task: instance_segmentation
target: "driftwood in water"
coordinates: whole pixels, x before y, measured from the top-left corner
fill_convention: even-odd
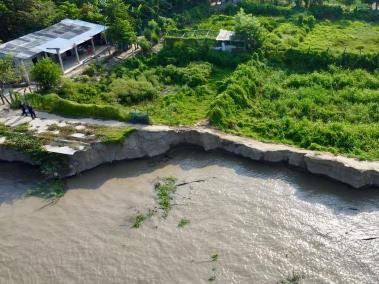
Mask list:
[[[201,179],[187,182],[179,183],[181,184],[176,184],[177,188],[178,187],[194,183],[198,183],[207,181],[209,179],[216,178],[214,177],[210,177],[212,178],[205,179]]]
[[[371,237],[360,239],[365,241],[377,239],[379,238],[379,236],[375,236],[377,237]]]

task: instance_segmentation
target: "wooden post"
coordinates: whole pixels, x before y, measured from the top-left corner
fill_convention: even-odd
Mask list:
[[[8,104],[11,104],[9,100],[8,100],[4,94],[5,89],[6,88],[2,87],[1,92],[1,97],[3,104],[5,104],[5,100]]]

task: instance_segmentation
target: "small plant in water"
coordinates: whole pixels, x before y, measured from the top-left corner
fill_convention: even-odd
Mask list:
[[[179,227],[183,227],[189,224],[190,222],[191,221],[185,218],[182,218],[179,223],[178,226]]]
[[[23,195],[23,197],[35,196],[38,197],[46,199],[58,199],[62,197],[65,193],[64,185],[62,181],[60,180],[45,180],[47,181],[40,182],[31,188],[26,191]]]
[[[279,281],[278,284],[299,284],[301,280],[305,278],[305,275],[303,273],[297,272],[294,270],[293,269],[292,274],[288,275],[286,278]]]
[[[212,276],[207,280],[210,282],[212,282],[216,280],[216,276]]]
[[[218,254],[215,254],[211,256],[211,261],[212,261],[214,262],[218,260]]]
[[[146,216],[142,213],[138,215],[135,220],[132,226],[132,228],[139,228],[145,220],[146,218]]]
[[[162,180],[162,181],[155,184],[155,189],[157,193],[158,202],[161,208],[164,212],[163,217],[167,217],[168,213],[172,206],[171,201],[176,190],[176,179],[172,177],[167,177]]]

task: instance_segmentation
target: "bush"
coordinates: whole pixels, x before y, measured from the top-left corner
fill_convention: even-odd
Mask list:
[[[33,67],[31,71],[31,74],[34,81],[44,90],[48,90],[53,88],[57,86],[60,82],[62,73],[60,67],[49,58],[47,57],[39,60]]]
[[[26,96],[26,100],[30,103],[36,108],[42,110],[59,114],[64,115],[76,117],[90,117],[106,119],[113,119],[123,121],[129,121],[130,116],[128,112],[119,107],[106,105],[86,104],[81,104],[60,98],[57,94],[50,94],[43,96],[36,94],[29,94]]]
[[[157,91],[150,82],[146,81],[137,81],[133,79],[125,79],[121,78],[113,81],[110,86],[110,91],[113,95],[117,97],[120,103],[125,105],[133,103],[137,103],[148,100],[151,100],[155,98],[158,92]]]
[[[158,72],[163,80],[167,83],[175,84],[188,85],[189,87],[193,87],[204,84],[209,80],[212,70],[212,65],[208,63],[191,63],[185,67],[177,67],[173,65],[167,65],[169,66],[159,68]]]
[[[306,27],[307,31],[309,31],[313,29],[316,23],[316,20],[314,16],[312,15],[310,15],[300,14],[297,19],[297,23],[299,26],[303,26]]]
[[[83,103],[104,104],[108,103],[109,104],[117,102],[117,98],[111,94],[100,91],[98,84],[94,84],[93,82],[77,82],[69,80],[64,80],[62,85],[57,92],[62,98],[70,100],[79,103]]]

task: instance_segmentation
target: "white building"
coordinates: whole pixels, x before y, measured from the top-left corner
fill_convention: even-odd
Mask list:
[[[245,41],[241,40],[240,40],[235,36],[235,32],[226,30],[220,29],[218,36],[216,38],[217,43],[214,49],[224,51],[231,52],[237,50],[244,50],[245,48]]]
[[[0,57],[8,55],[13,57],[16,65],[25,66],[27,71],[28,67],[43,57],[48,56],[60,64],[63,74],[80,64],[89,57],[93,56],[104,50],[107,45],[104,33],[107,28],[106,26],[100,25],[78,20],[65,19],[60,22],[42,30],[23,36],[19,38],[0,45]]]

